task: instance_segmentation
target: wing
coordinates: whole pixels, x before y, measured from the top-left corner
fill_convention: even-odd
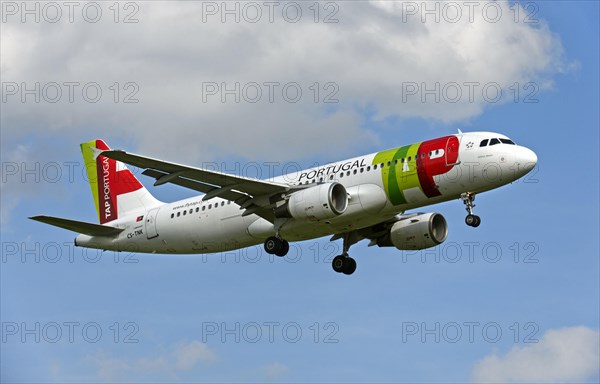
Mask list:
[[[343,238],[347,243],[348,247],[362,240],[366,239],[370,240],[368,246],[370,247],[376,245],[380,247],[384,247],[393,246],[389,237],[390,229],[397,221],[409,218],[419,214],[412,214],[404,215],[402,212],[390,219],[381,222],[381,223],[368,227],[350,231],[348,232],[334,234],[330,239],[330,241],[335,241]]]
[[[156,179],[155,186],[170,183],[205,193],[203,200],[208,200],[217,197],[233,201],[246,211],[242,215],[257,214],[272,222],[274,220],[273,210],[277,205],[293,187],[286,184],[272,182],[228,174],[215,171],[192,167],[147,157],[118,150],[110,150],[101,152],[101,155],[128,164],[144,169],[143,174]]]

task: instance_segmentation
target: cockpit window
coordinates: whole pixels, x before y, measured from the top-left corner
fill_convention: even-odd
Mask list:
[[[487,146],[488,142],[489,139],[484,139],[486,140],[482,140],[480,144],[480,148],[481,147]]]
[[[508,139],[506,139],[500,138],[500,141],[505,144],[515,145],[515,144],[512,140]]]
[[[489,144],[490,146],[498,144],[500,144],[500,140],[496,138],[492,138],[494,139],[491,139]]]

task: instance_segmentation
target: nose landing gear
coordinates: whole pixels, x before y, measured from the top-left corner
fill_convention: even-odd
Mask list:
[[[475,198],[475,194],[466,192],[461,194],[461,199],[465,205],[467,210],[468,214],[465,219],[465,223],[469,226],[476,227],[480,226],[481,220],[479,216],[473,214],[473,209],[475,206],[474,202]]]

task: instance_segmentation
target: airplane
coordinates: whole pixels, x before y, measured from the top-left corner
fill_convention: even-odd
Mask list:
[[[447,220],[439,213],[404,213],[411,210],[459,198],[465,204],[467,215],[464,222],[471,227],[480,226],[481,218],[473,213],[475,195],[510,183],[529,173],[537,163],[537,155],[528,148],[515,143],[505,135],[491,132],[462,133],[459,129],[458,133],[316,167],[266,180],[262,180],[182,165],[110,148],[101,140],[94,140],[80,144],[100,224],[91,223],[48,216],[35,216],[31,219],[80,233],[75,239],[75,246],[107,250],[167,254],[198,254],[222,252],[262,244],[269,255],[286,256],[291,242],[331,236],[331,241],[343,239],[343,252],[332,260],[334,272],[350,275],[356,271],[356,262],[348,253],[351,246],[362,240],[369,240],[369,246],[394,247],[400,250],[418,250],[436,246],[444,242],[448,234]],[[199,196],[169,203],[160,202],[142,185],[125,164],[144,169],[142,174],[155,179],[154,187],[169,183],[200,192]]]

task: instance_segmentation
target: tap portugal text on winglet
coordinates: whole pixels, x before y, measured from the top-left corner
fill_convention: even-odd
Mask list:
[[[263,243],[267,253],[285,256],[289,248],[289,241],[298,241],[332,235],[331,240],[343,239],[343,253],[333,259],[332,266],[337,273],[352,274],[356,268],[356,261],[348,255],[349,248],[358,241],[369,239],[369,245],[393,246],[401,250],[417,250],[439,245],[447,238],[447,222],[440,213],[404,213],[410,210],[454,199],[462,199],[467,209],[466,224],[475,227],[479,226],[480,218],[473,213],[475,195],[505,185],[527,174],[537,164],[537,156],[532,150],[516,144],[504,135],[490,132],[459,133],[325,165],[276,178],[271,181],[248,178],[168,162],[109,148],[101,139],[80,144],[100,224],[91,223],[46,216],[36,216],[32,219],[80,233],[74,241],[77,246],[108,250],[174,254],[212,253],[247,247]],[[200,192],[200,196],[165,204],[155,199],[127,168],[124,163],[144,169],[143,174],[156,179],[155,186],[171,183]]]

